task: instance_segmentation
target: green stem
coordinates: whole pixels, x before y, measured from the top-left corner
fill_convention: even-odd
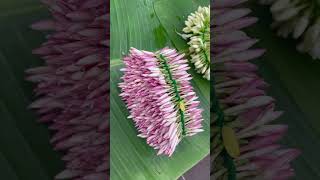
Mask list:
[[[180,108],[180,103],[183,103],[183,99],[181,97],[178,89],[178,85],[177,81],[173,78],[170,68],[167,62],[167,58],[165,57],[161,54],[160,54],[156,57],[160,60],[160,64],[165,71],[164,75],[165,74],[169,76],[165,77],[168,78],[168,84],[172,87],[174,91],[177,104],[176,104],[179,109],[180,118],[182,131],[182,135],[185,136],[186,134],[185,125],[185,121],[184,110]]]
[[[207,28],[207,26],[203,31],[201,37],[201,38],[205,45],[207,40],[206,38],[206,35],[211,33],[210,32],[210,30],[208,33]],[[208,65],[210,65],[210,61],[209,56],[207,52],[207,49],[201,48],[204,54],[205,60]],[[209,39],[210,41],[210,36]]]
[[[220,106],[219,103],[219,101],[217,97],[215,92],[215,88],[212,88],[213,94],[213,100],[212,107],[213,111],[217,116],[217,125],[219,128],[220,132],[221,141],[223,141],[222,136],[222,129],[225,123],[225,117],[223,111]],[[236,168],[232,158],[227,152],[224,147],[224,149],[222,152],[222,153],[224,160],[224,166],[227,168],[228,172],[228,180],[236,180]],[[214,76],[211,77],[214,87],[215,81]]]
[[[228,170],[228,180],[236,180],[236,168],[234,162],[232,158],[226,151],[226,150],[223,151],[224,157],[224,165]]]

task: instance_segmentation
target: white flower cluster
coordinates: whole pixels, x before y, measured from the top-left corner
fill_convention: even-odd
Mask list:
[[[190,53],[191,61],[195,66],[197,72],[203,74],[203,77],[210,80],[210,6],[206,7],[199,7],[197,11],[188,16],[188,18],[185,22],[186,27],[182,31],[187,34],[180,35],[185,39],[189,39],[188,45],[190,46],[189,49]]]
[[[277,34],[282,37],[287,38],[291,33],[294,39],[301,39],[301,41],[297,48],[300,52],[304,52],[308,53],[315,59],[320,59],[320,1],[312,0],[259,0],[263,4],[267,4],[271,5],[271,10],[273,17],[275,21],[272,25],[272,27],[278,29]]]

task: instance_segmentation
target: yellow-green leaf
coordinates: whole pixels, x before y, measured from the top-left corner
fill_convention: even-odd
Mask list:
[[[229,155],[234,158],[238,157],[240,154],[240,149],[238,140],[234,131],[233,128],[232,128],[228,126],[224,126],[222,129],[222,137],[224,146]]]

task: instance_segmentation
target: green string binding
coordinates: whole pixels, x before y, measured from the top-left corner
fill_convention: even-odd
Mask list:
[[[166,57],[165,58],[162,54],[158,54],[160,55],[157,55],[157,58],[160,62],[160,67],[165,70],[164,74],[166,75],[165,77],[167,81],[168,84],[172,86],[171,87],[174,91],[178,109],[180,116],[181,125],[182,131],[182,135],[184,136],[186,135],[185,122],[185,118],[184,113],[185,109],[180,106],[184,106],[184,102],[180,95],[178,88],[178,86],[179,86],[177,82],[173,77],[169,66],[167,62],[168,61]]]
[[[225,123],[224,120],[224,115],[223,111],[220,107],[218,98],[217,97],[215,92],[215,88],[212,88],[213,94],[212,92],[213,98],[213,104],[212,102],[213,108],[212,106],[213,111],[217,116],[217,126],[219,127],[221,140],[222,142],[222,129]],[[228,172],[228,180],[236,180],[236,168],[233,159],[227,152],[224,147],[222,153],[224,161],[224,166],[227,168]],[[215,84],[215,80],[213,75],[212,77],[213,87]]]

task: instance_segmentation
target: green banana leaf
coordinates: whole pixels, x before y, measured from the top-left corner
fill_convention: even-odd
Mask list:
[[[151,51],[155,51],[166,46],[173,48],[176,47],[182,52],[186,50],[186,42],[177,35],[173,36],[171,32],[167,31],[177,28],[177,32],[181,30],[186,16],[197,9],[200,1],[184,0],[180,0],[174,1],[178,11],[171,6],[171,1],[167,0],[161,0],[157,1],[149,0],[111,0],[111,46],[110,85],[111,89],[110,102],[111,151],[110,154],[111,179],[119,180],[123,179],[128,180],[174,180],[176,179],[210,153],[209,152],[209,98],[210,90],[209,81],[204,80],[201,76],[190,70],[194,77],[192,82],[196,92],[201,102],[201,106],[204,110],[203,114],[205,121],[203,124],[205,131],[195,136],[185,138],[178,146],[172,157],[160,156],[156,156],[156,151],[147,145],[145,139],[137,138],[137,132],[131,119],[127,119],[128,112],[123,102],[119,96],[120,91],[117,85],[120,81],[122,74],[119,70],[123,66],[121,59],[122,54],[126,54],[130,47]]]
[[[115,179],[173,179],[179,176],[208,153],[209,143],[208,131],[193,137],[183,140],[173,158],[157,157],[152,149],[147,146],[143,140],[136,137],[136,132],[131,122],[126,119],[127,113],[122,102],[116,94],[120,91],[117,87],[121,73],[117,70],[122,66],[120,58],[131,46],[152,51],[166,46],[175,47],[182,51],[186,50],[185,44],[174,32],[181,30],[183,20],[194,5],[189,4],[190,0],[159,0],[155,3],[151,0],[111,0],[111,33],[111,49],[112,90],[111,107],[117,109],[111,116],[111,156],[111,176]],[[45,41],[44,34],[29,29],[30,24],[48,16],[47,9],[41,5],[40,0],[1,0],[0,5],[0,84],[0,159],[1,179],[8,180],[20,179],[25,180],[31,179],[50,180],[63,169],[63,164],[58,153],[53,150],[49,142],[49,132],[46,125],[37,123],[37,116],[26,107],[33,101],[32,84],[24,80],[24,69],[41,65],[42,61],[37,57],[31,54],[31,50]],[[247,30],[249,34],[261,40],[258,46],[267,48],[268,53],[256,63],[260,65],[260,73],[271,86],[269,94],[277,99],[278,108],[287,111],[278,121],[289,125],[289,131],[283,143],[291,147],[296,147],[302,150],[302,155],[293,163],[296,171],[296,179],[319,179],[320,173],[318,150],[320,146],[319,138],[320,134],[320,114],[318,103],[320,99],[320,85],[318,81],[320,62],[311,59],[308,55],[301,54],[295,51],[294,41],[281,39],[275,36],[275,33],[270,30],[271,16],[267,8],[256,5],[255,1],[250,4],[254,13],[260,20],[256,25]],[[203,106],[208,107],[208,85],[196,74],[193,84],[197,87],[197,92],[202,98]],[[205,6],[206,0],[196,1],[191,1]],[[208,130],[208,121],[205,126]],[[194,151],[191,155],[188,151]],[[178,14],[174,17],[170,15]]]
[[[60,159],[60,155],[54,151],[49,142],[49,132],[47,126],[37,122],[37,118],[35,114],[26,107],[33,101],[32,84],[24,80],[25,76],[24,71],[28,68],[38,66],[43,62],[37,57],[31,54],[32,49],[38,47],[44,40],[44,34],[34,31],[29,28],[30,24],[43,18],[48,17],[48,13],[38,0],[2,0],[0,3],[0,80],[0,119],[1,123],[0,128],[0,179],[9,180],[35,179],[44,180],[51,180],[57,173],[63,169],[63,163]]]
[[[277,100],[278,109],[284,110],[285,114],[280,118],[278,123],[284,123],[289,125],[289,129],[287,135],[283,141],[284,145],[300,149],[302,152],[301,156],[292,163],[296,173],[295,179],[301,179],[314,180],[320,178],[320,165],[319,167],[320,158],[319,154],[320,144],[319,138],[320,134],[320,113],[319,109],[320,95],[320,85],[319,81],[320,69],[320,61],[311,59],[310,55],[298,53],[295,46],[297,42],[290,39],[282,39],[276,36],[276,34],[270,27],[272,20],[268,6],[259,6],[256,1],[251,1],[248,6],[253,10],[253,16],[259,17],[259,22],[255,25],[247,29],[249,35],[260,39],[259,46],[267,49],[266,55],[257,61],[261,74],[270,85],[270,89],[269,94]]]

